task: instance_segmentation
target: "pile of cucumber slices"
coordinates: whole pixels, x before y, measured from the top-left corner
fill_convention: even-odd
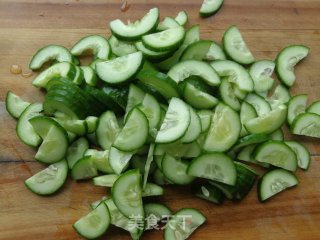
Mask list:
[[[162,203],[144,203],[146,197],[164,194],[163,184],[189,185],[195,196],[220,205],[225,199],[239,201],[245,197],[258,179],[258,199],[263,202],[281,191],[299,184],[294,172],[299,168],[307,171],[310,161],[310,153],[299,141],[285,141],[281,127],[287,124],[293,134],[320,138],[320,100],[307,107],[307,94],[291,96],[289,90],[295,81],[294,66],[309,54],[309,49],[301,45],[294,45],[284,48],[274,60],[256,60],[250,51],[237,27],[233,25],[227,29],[222,40],[223,47],[213,40],[200,39],[199,26],[185,27],[189,17],[183,10],[175,18],[166,17],[159,23],[159,8],[152,8],[141,20],[126,24],[119,19],[110,22],[111,35],[108,39],[102,36],[92,35],[82,38],[70,49],[57,45],[46,46],[38,51],[31,60],[29,68],[35,71],[42,69],[33,81],[33,86],[46,90],[44,102],[28,103],[9,90],[6,100],[7,112],[17,120],[17,134],[21,141],[34,148],[38,148],[34,159],[49,166],[26,180],[25,185],[33,192],[40,195],[50,195],[58,191],[64,184],[69,173],[74,180],[92,180],[94,185],[110,188],[110,195],[93,203],[91,212],[72,225],[80,235],[89,239],[97,238],[106,232],[110,224],[127,230],[134,239],[139,239],[145,230],[152,229],[148,224],[149,217],[155,216],[158,222],[166,216],[170,215],[164,227],[164,239],[187,239],[195,229],[207,220],[199,210],[189,208],[173,212]],[[88,66],[81,65],[79,58],[89,51],[94,57]],[[274,70],[280,81],[275,81],[272,75]],[[263,175],[258,174],[263,168],[267,172]],[[185,222],[185,216],[191,217]]]

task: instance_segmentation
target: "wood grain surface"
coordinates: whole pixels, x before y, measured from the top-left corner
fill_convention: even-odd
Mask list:
[[[24,72],[28,72],[27,66],[31,57],[39,47],[52,43],[61,44],[69,48],[80,38],[88,34],[110,35],[107,24],[110,20],[117,18],[126,19],[138,19],[150,8],[156,6],[160,8],[162,16],[174,16],[179,10],[187,10],[190,18],[189,24],[201,24],[201,37],[220,41],[224,31],[230,24],[235,24],[240,28],[247,43],[257,59],[261,58],[274,59],[278,51],[289,44],[305,44],[311,48],[310,56],[296,69],[297,83],[292,89],[292,93],[308,93],[310,101],[320,98],[320,0],[225,0],[225,4],[219,14],[207,19],[200,19],[197,14],[202,0],[131,0],[129,12],[124,13],[119,10],[123,1],[116,0],[80,1],[30,0],[0,0],[0,154],[0,239],[6,240],[35,239],[75,239],[79,238],[72,228],[71,224],[89,211],[89,204],[107,194],[105,189],[93,186],[90,182],[78,183],[69,179],[61,192],[51,197],[40,197],[28,191],[24,186],[24,180],[45,167],[34,160],[35,150],[21,144],[15,133],[15,121],[6,113],[4,101],[7,90],[11,90],[31,102],[41,100],[43,96],[38,89],[32,88],[31,83],[33,77],[27,78],[10,74],[10,65],[15,64],[21,65]],[[299,186],[275,197],[264,205],[258,202],[255,189],[240,203],[225,202],[221,207],[192,197],[187,188],[175,187],[167,187],[165,195],[159,199],[175,210],[184,207],[197,207],[208,217],[207,223],[193,234],[191,239],[320,239],[320,141],[316,139],[294,137],[305,142],[312,154],[312,162],[309,172],[298,170]],[[116,229],[111,229],[104,239],[131,239],[126,232]],[[141,239],[162,239],[162,231],[149,231]]]

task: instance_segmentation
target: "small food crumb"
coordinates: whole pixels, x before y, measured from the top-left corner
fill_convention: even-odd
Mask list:
[[[33,72],[29,71],[31,72],[25,72],[21,74],[23,76],[21,77],[27,78],[31,77],[33,74]]]
[[[130,6],[127,1],[124,1],[121,7],[121,11],[124,12],[129,11],[127,10],[131,7]]]
[[[44,15],[44,13],[40,13],[39,16],[43,17]]]
[[[14,64],[13,64],[10,69],[10,72],[13,74],[21,74],[22,73],[22,69],[20,65]]]

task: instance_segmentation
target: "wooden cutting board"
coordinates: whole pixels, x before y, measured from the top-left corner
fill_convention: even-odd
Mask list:
[[[38,48],[51,43],[59,44],[69,47],[86,34],[95,34],[110,35],[106,28],[109,21],[116,18],[129,19],[139,18],[150,8],[156,6],[160,8],[162,16],[174,16],[179,10],[186,10],[190,18],[189,24],[200,24],[202,38],[220,40],[225,29],[231,24],[235,24],[240,28],[247,43],[257,59],[274,59],[279,49],[294,43],[308,45],[311,49],[310,55],[297,69],[297,83],[292,89],[292,93],[308,93],[310,101],[320,98],[320,0],[226,0],[222,9],[216,16],[206,19],[200,19],[197,14],[202,0],[129,0],[131,6],[127,13],[120,12],[121,0],[78,1],[26,0],[0,0],[0,161],[0,239],[6,240],[31,239],[75,239],[79,238],[72,228],[71,224],[89,211],[89,203],[100,198],[108,193],[103,188],[95,187],[89,182],[77,182],[69,180],[61,192],[51,197],[40,197],[28,191],[24,186],[24,180],[44,167],[33,159],[35,151],[21,143],[15,133],[15,121],[6,113],[4,101],[6,93],[9,89],[31,102],[42,99],[42,93],[30,85],[34,76],[27,78],[10,73],[10,65],[15,64],[21,65],[25,73],[29,71],[27,67],[29,60]],[[207,223],[194,234],[191,239],[320,239],[320,140],[305,138],[295,138],[303,141],[311,151],[312,159],[310,170],[297,172],[300,182],[298,187],[281,194],[264,204],[258,202],[255,189],[240,203],[225,202],[221,207],[192,197],[187,188],[175,187],[167,187],[165,195],[159,199],[175,210],[184,207],[196,207],[208,217]],[[104,239],[131,239],[126,232],[112,228]],[[144,235],[143,239],[162,239],[162,231],[150,231]]]

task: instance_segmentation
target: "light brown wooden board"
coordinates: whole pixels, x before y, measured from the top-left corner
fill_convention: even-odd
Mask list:
[[[22,144],[15,135],[15,121],[9,117],[5,110],[4,101],[8,89],[30,101],[42,100],[41,92],[31,86],[32,79],[10,74],[9,68],[13,64],[20,64],[25,72],[31,57],[38,48],[51,43],[61,44],[70,47],[83,35],[96,33],[108,36],[107,23],[111,20],[119,17],[123,19],[135,19],[141,16],[150,8],[156,6],[160,8],[162,16],[174,16],[179,10],[186,10],[190,18],[189,24],[201,24],[201,37],[219,41],[225,29],[231,24],[235,24],[239,27],[256,58],[274,59],[280,49],[290,44],[305,44],[311,48],[310,56],[297,68],[297,83],[292,89],[293,93],[308,93],[310,100],[320,99],[320,0],[226,0],[222,9],[216,16],[206,19],[200,19],[197,13],[202,0],[181,0],[177,1],[167,0],[133,0],[128,2],[132,5],[127,13],[120,12],[121,1],[117,0],[80,1],[24,0],[1,0],[0,5],[0,150],[0,239],[8,240],[27,239],[78,239],[77,235],[71,227],[72,223],[89,211],[89,203],[107,194],[103,188],[95,187],[89,182],[79,183],[69,180],[61,192],[53,197],[40,197],[33,194],[24,187],[24,180],[44,167],[32,159],[36,151]],[[187,188],[175,187],[167,187],[164,197],[159,198],[175,210],[184,207],[197,207],[208,217],[207,223],[194,234],[190,239],[319,239],[320,231],[320,156],[319,139],[297,138],[304,142],[309,148],[313,156],[310,171],[297,171],[300,182],[298,187],[281,194],[265,204],[258,203],[255,188],[242,203],[227,202],[220,207],[192,197]],[[131,239],[126,232],[113,229],[104,239]],[[161,231],[150,231],[144,235],[143,239],[162,239]]]

